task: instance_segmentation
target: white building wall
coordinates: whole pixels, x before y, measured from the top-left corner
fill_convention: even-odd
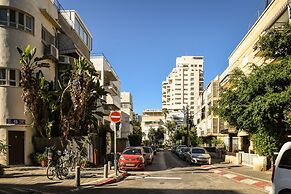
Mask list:
[[[174,111],[180,111],[187,106],[191,114],[194,114],[195,110],[196,99],[197,99],[199,95],[203,90],[203,82],[204,61],[203,57],[199,56],[183,56],[181,57],[177,57],[176,62],[176,67],[172,71],[167,77],[166,79],[162,84],[162,108],[168,108],[169,112]]]
[[[7,68],[20,70],[21,66],[19,63],[20,56],[16,49],[17,46],[23,49],[29,44],[37,49],[36,56],[43,56],[43,52],[44,46],[41,40],[41,30],[43,25],[51,34],[55,35],[56,29],[39,10],[43,8],[54,18],[58,19],[58,12],[50,0],[39,0],[35,1],[29,0],[0,0],[0,6],[20,11],[26,13],[34,18],[34,32],[32,33],[12,27],[0,26],[0,51],[1,55],[0,60],[0,68]],[[24,163],[29,165],[30,161],[29,156],[33,151],[32,136],[34,133],[30,126],[31,121],[28,115],[24,115],[24,104],[21,97],[22,92],[22,88],[18,86],[0,86],[0,138],[8,143],[8,131],[24,131]],[[55,64],[50,61],[47,61],[51,67],[42,69],[45,77],[48,81],[55,81]],[[26,121],[26,125],[15,125],[7,124],[6,119],[23,119]],[[0,163],[8,165],[8,156],[6,157],[0,157]]]

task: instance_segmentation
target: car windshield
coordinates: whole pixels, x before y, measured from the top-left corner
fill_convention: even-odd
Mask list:
[[[201,149],[192,149],[192,153],[199,154],[205,154],[205,150]]]
[[[182,152],[186,152],[190,151],[190,148],[183,147],[181,150]]]
[[[144,147],[144,152],[147,153],[152,153],[152,149],[148,147]]]
[[[134,148],[132,149],[128,149],[123,152],[123,154],[128,155],[141,155],[141,149]]]

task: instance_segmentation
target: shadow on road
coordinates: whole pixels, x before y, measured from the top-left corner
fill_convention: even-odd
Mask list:
[[[134,193],[141,194],[149,194],[147,193],[154,194],[200,194],[239,194],[239,192],[228,190],[219,190],[217,189],[213,190],[193,189],[182,189],[184,190],[178,189],[158,189],[144,188],[139,189],[135,188],[99,188],[101,189],[91,190],[90,189],[90,193],[107,194],[117,194],[115,193],[122,194],[136,194]],[[85,193],[89,191],[87,191],[81,191],[78,193]]]
[[[66,186],[54,185],[59,183],[61,182],[49,182],[47,183],[39,183],[31,185],[25,184],[20,184],[22,185],[16,184],[0,184],[0,194],[5,193],[48,193],[66,193],[76,188],[74,187]]]

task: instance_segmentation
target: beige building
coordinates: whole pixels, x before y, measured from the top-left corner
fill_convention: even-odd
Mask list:
[[[229,57],[229,65],[225,71],[221,74],[220,79],[220,86],[227,86],[228,80],[232,70],[237,67],[241,69],[246,73],[249,73],[249,65],[247,64],[254,63],[257,65],[263,65],[264,59],[260,55],[259,51],[254,50],[254,46],[258,40],[259,40],[260,36],[264,34],[267,29],[279,27],[291,21],[290,18],[291,12],[290,11],[291,4],[290,0],[273,0],[264,11],[255,23],[250,29],[241,41],[234,50]],[[248,134],[244,131],[240,131],[237,135],[238,136],[237,149],[240,150],[249,151],[249,148],[252,149],[252,144],[249,140]],[[227,126],[225,131],[231,135],[234,130]]]
[[[95,56],[91,56],[91,60],[100,77],[99,76],[100,85],[103,86],[108,93],[104,98],[105,102],[105,108],[100,108],[99,112],[100,111],[105,114],[104,119],[104,123],[110,123],[110,119],[109,117],[110,111],[119,111],[121,107],[120,88],[120,80],[117,74],[105,56],[103,54],[101,55]]]
[[[1,45],[0,70],[0,139],[10,145],[8,154],[0,156],[0,163],[7,165],[20,164],[30,164],[29,156],[33,151],[33,142],[32,138],[35,132],[31,128],[31,120],[28,113],[25,113],[23,100],[21,99],[22,89],[19,84],[20,74],[19,54],[16,49],[17,45],[23,49],[29,44],[37,49],[36,56],[50,56],[51,60],[46,61],[51,67],[42,69],[43,74],[48,81],[56,81],[58,78],[58,73],[64,71],[66,67],[72,63],[72,57],[77,57],[84,55],[89,60],[92,39],[89,31],[83,23],[76,11],[66,11],[62,10],[60,5],[57,1],[45,0],[21,0],[16,1],[6,0],[0,0],[0,41]],[[77,19],[80,25],[77,31]],[[79,29],[83,30],[81,34]]]
[[[148,140],[148,133],[150,128],[152,128],[156,130],[165,123],[164,119],[165,120],[163,112],[161,110],[151,109],[145,109],[142,114],[141,125],[142,131],[144,135],[143,138],[143,140]]]
[[[211,107],[213,107],[217,102],[219,95],[219,76],[215,76],[217,77],[211,81],[200,95],[197,102],[197,111],[194,115],[194,124],[197,128],[197,135],[203,137],[210,137],[217,136],[220,132],[220,131],[224,129],[224,121],[213,114],[212,110],[211,112]]]
[[[176,66],[168,76],[164,82],[163,80],[162,87],[162,108],[166,108],[169,112],[169,113],[173,112],[177,112],[179,115],[188,105],[189,112],[193,115],[195,111],[196,100],[199,96],[199,94],[203,91],[204,77],[203,73],[204,69],[204,58],[201,56],[180,56],[182,57],[177,57],[176,62]]]
[[[121,127],[118,136],[120,138],[128,138],[128,134],[129,136],[131,134],[133,130],[133,125],[132,127],[131,122],[134,118],[133,111],[133,105],[132,96],[130,92],[121,92],[121,115],[122,113]]]

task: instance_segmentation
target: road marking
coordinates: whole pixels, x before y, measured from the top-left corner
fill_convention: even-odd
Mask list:
[[[239,182],[244,183],[251,185],[256,183],[260,181],[256,181],[251,179],[246,179]]]
[[[223,176],[231,179],[237,176],[238,175],[230,174],[227,174],[223,175]]]
[[[183,178],[179,177],[145,177],[145,179],[158,179],[171,180],[180,180]]]

